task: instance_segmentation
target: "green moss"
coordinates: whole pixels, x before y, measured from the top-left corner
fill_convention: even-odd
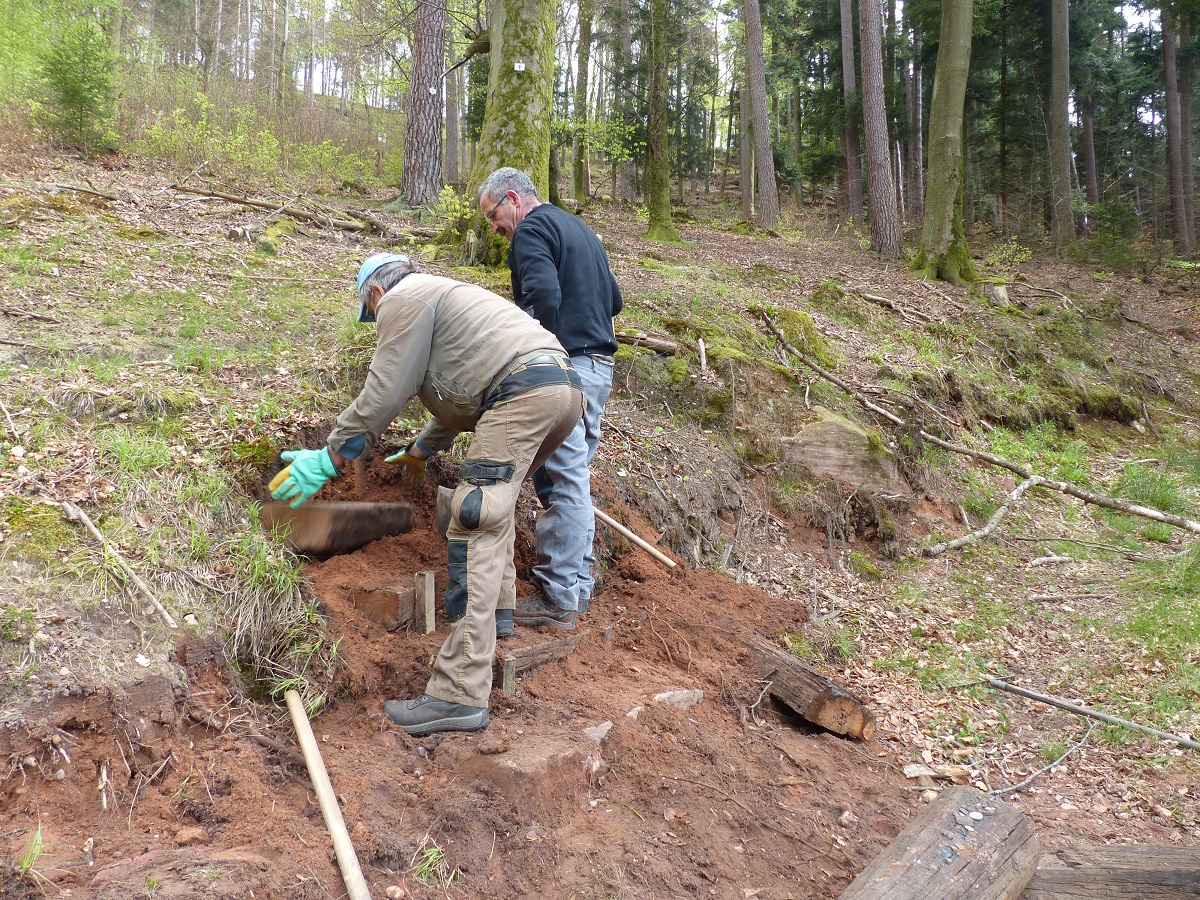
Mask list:
[[[826,368],[834,367],[837,363],[834,354],[810,315],[806,312],[781,308],[778,312],[779,326],[788,342]]]
[[[19,498],[9,498],[0,508],[0,518],[9,534],[6,542],[11,548],[10,552],[24,561],[49,568],[58,566],[62,558],[58,550],[70,547],[77,542],[77,534],[58,508],[29,502]]]
[[[859,551],[855,550],[850,553],[849,558],[850,567],[859,577],[872,582],[879,582],[883,580],[884,574],[867,556]]]
[[[231,463],[261,470],[273,465],[277,462],[279,449],[278,445],[267,437],[262,437],[252,441],[234,441],[229,448],[229,458]]]
[[[689,382],[691,373],[691,369],[687,361],[681,357],[676,356],[671,358],[667,366],[667,372],[668,382],[676,389],[681,388]]]

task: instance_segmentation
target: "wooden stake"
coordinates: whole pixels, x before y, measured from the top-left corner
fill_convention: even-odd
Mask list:
[[[332,836],[335,852],[349,897],[353,900],[370,900],[370,894],[354,850],[325,766],[301,700],[297,690],[288,690],[285,694],[286,703],[299,739],[303,755],[326,825]]]
[[[419,634],[429,634],[435,630],[435,576],[433,571],[420,571],[415,574],[414,603],[414,627]]]

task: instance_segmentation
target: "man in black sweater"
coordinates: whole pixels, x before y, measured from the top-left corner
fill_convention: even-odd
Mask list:
[[[622,298],[601,240],[578,218],[549,203],[539,202],[532,180],[522,171],[507,166],[494,171],[481,185],[477,200],[492,231],[510,239],[509,257],[514,301],[557,337],[581,378],[587,402],[584,414],[573,433],[532,477],[536,491],[545,510],[535,526],[538,562],[532,574],[539,593],[518,601],[514,620],[521,625],[544,625],[566,630],[574,629],[577,614],[586,611],[594,586],[592,575],[595,522],[591,499],[589,465],[599,443],[601,418],[611,389],[616,340],[612,320],[622,308]]]

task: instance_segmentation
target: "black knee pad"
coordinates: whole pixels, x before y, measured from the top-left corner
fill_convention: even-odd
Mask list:
[[[460,481],[454,493],[452,504],[452,514],[462,529],[469,531],[486,531],[495,528],[504,522],[512,507],[512,480],[516,466],[485,460],[476,460],[465,462],[460,471]]]

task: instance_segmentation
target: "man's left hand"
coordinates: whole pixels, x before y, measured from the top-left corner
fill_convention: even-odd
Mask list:
[[[277,500],[290,503],[291,508],[295,509],[315,494],[331,479],[340,475],[327,449],[323,448],[319,450],[309,450],[285,451],[280,457],[290,464],[273,478],[269,485],[272,497]]]

